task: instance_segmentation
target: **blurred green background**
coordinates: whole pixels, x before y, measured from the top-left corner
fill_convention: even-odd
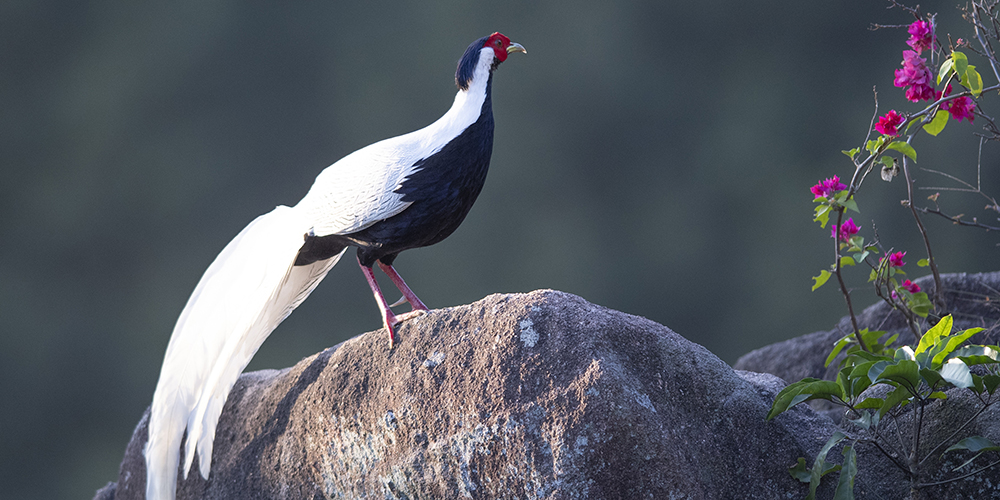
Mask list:
[[[529,49],[506,62],[494,78],[495,149],[487,187],[460,231],[436,247],[403,253],[396,266],[431,308],[469,303],[491,293],[553,288],[660,322],[731,362],[755,347],[833,326],[845,308],[833,285],[810,294],[811,279],[831,258],[829,232],[811,223],[811,185],[824,176],[852,174],[842,151],[861,144],[873,112],[872,87],[879,88],[880,110],[916,111],[891,84],[907,36],[903,30],[868,30],[870,23],[901,24],[912,20],[880,1],[526,2],[295,2],[180,1],[163,4],[9,0],[0,4],[0,337],[0,498],[86,498],[116,476],[127,440],[151,397],[172,325],[203,271],[226,243],[255,216],[301,199],[319,170],[360,146],[422,127],[440,116],[451,104],[455,63],[471,40],[499,30]],[[377,308],[353,259],[348,257],[263,346],[249,369],[285,367],[356,334],[381,327]],[[917,234],[898,201],[905,196],[903,182],[883,183],[874,176],[861,194],[858,222],[869,237],[873,217],[885,244],[922,257]],[[997,236],[929,220],[943,272],[997,270]],[[978,126],[952,123],[938,139],[917,138],[920,164],[974,180]],[[924,8],[939,9],[939,34],[969,35],[951,2],[925,2]],[[980,200],[946,193],[941,201],[956,213],[984,216]],[[995,148],[984,153],[984,186],[999,188]],[[860,289],[854,296],[861,307],[873,303],[874,294]],[[945,182],[921,172],[926,186]]]

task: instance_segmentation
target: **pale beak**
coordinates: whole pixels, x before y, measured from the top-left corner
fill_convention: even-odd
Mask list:
[[[518,43],[512,42],[507,48],[506,50],[508,54],[510,54],[514,52],[519,52],[526,53],[526,49],[520,44]]]

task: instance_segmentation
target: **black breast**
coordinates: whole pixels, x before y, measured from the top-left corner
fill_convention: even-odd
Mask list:
[[[355,233],[319,237],[307,236],[295,265],[303,265],[331,257],[347,246],[358,246],[358,257],[362,264],[370,267],[378,260],[390,265],[400,251],[435,244],[450,235],[464,220],[483,187],[491,158],[494,126],[491,104],[491,74],[486,87],[486,96],[478,120],[449,142],[438,152],[417,162],[418,171],[410,175],[395,191],[403,195],[403,201],[413,203],[406,210]]]

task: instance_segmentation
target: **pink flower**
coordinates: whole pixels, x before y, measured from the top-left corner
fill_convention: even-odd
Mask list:
[[[898,126],[903,123],[904,117],[900,115],[894,110],[890,110],[885,116],[879,118],[878,122],[875,126],[876,131],[884,135],[894,137],[899,135]]]
[[[835,192],[847,189],[847,186],[840,182],[839,176],[835,176],[819,182],[811,188],[811,192],[814,194],[814,198],[824,197],[828,197]]]
[[[921,291],[921,289],[918,284],[913,283],[909,280],[904,280],[900,287],[900,288],[904,289],[910,293],[915,294]],[[890,293],[892,298],[898,300],[900,295],[894,290]]]
[[[976,106],[976,102],[967,96],[962,96],[941,104],[941,109],[949,112],[953,118],[960,121],[964,118],[968,118],[970,123],[974,121],[974,116],[973,112]],[[942,96],[949,96],[952,90],[952,86],[948,85],[944,91]]]
[[[976,102],[967,96],[962,96],[942,104],[941,108],[949,112],[953,119],[960,121],[964,118],[968,118],[971,124],[974,119],[973,109],[974,110],[976,106]]]
[[[851,217],[842,225],[839,230],[840,239],[845,242],[849,241],[851,237],[859,232],[859,226],[858,228]],[[836,238],[838,233],[838,226],[834,224],[831,231],[831,237]]]
[[[908,100],[915,102],[922,100],[935,100],[937,95],[934,89],[934,75],[926,66],[926,60],[913,51],[903,51],[903,68],[895,70],[894,86],[899,87],[908,87],[905,93]]]
[[[902,260],[906,253],[907,252],[896,252],[889,255],[889,263],[890,267],[903,267],[906,263]]]
[[[933,42],[933,27],[929,22],[917,20],[908,27],[908,33],[911,35],[909,40],[906,43],[918,53],[925,49],[931,49]]]

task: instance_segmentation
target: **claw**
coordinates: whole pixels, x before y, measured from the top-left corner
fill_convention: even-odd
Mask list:
[[[395,315],[396,324],[397,324],[425,315],[429,311],[423,310],[414,310],[401,314]]]
[[[403,296],[395,302],[389,305],[390,308],[398,306],[408,302],[407,297]]]
[[[388,333],[389,337],[389,348],[391,351],[394,347],[394,325],[384,321],[384,326]]]

